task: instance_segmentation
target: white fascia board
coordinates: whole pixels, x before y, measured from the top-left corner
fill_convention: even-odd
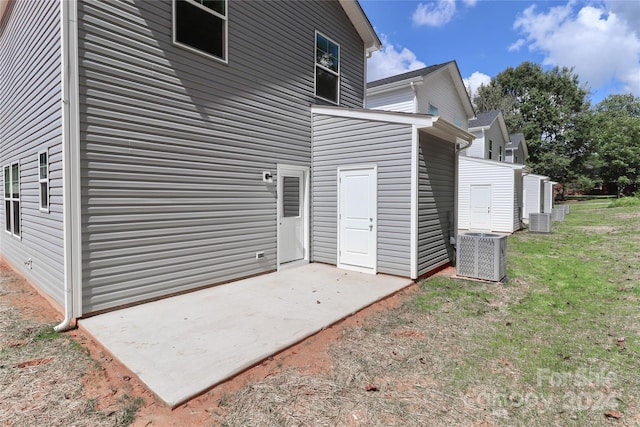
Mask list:
[[[452,123],[440,117],[435,117],[432,127],[444,133],[465,141],[471,143],[476,139],[475,135],[468,131],[466,131]]]
[[[386,84],[366,89],[366,96],[375,95],[391,91],[405,88],[409,90],[413,90],[414,85],[422,84],[424,80],[424,76],[419,76],[407,79],[393,82]]]
[[[382,46],[381,42],[369,20],[357,0],[339,0],[340,4],[364,43],[366,55],[369,56],[374,52],[380,50]]]
[[[500,127],[505,143],[509,143],[510,141],[509,135],[503,115],[501,112],[498,116],[498,123]]]
[[[355,109],[342,107],[322,106],[314,106],[310,107],[313,114],[322,114],[331,116],[384,122],[411,125],[415,125],[419,127],[431,127],[436,118],[431,116],[414,114],[410,113],[392,112],[380,110],[364,109]]]
[[[525,166],[518,164],[514,164],[510,163],[500,162],[493,160],[464,156],[466,157],[462,157],[463,161],[477,163],[481,164],[485,164],[489,167],[498,167],[510,169],[515,170],[523,170]]]

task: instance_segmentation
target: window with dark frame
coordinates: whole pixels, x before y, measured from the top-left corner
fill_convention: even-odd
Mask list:
[[[492,159],[493,151],[493,141],[491,140],[489,140],[489,146],[488,159]]]
[[[4,189],[5,211],[5,230],[17,237],[20,237],[21,233],[20,222],[20,170],[19,163],[16,162],[4,167]]]
[[[173,18],[173,31],[174,43],[205,54],[223,61],[227,61],[227,0],[174,0]]]
[[[315,68],[315,92],[316,96],[325,100],[338,104],[339,100],[340,74],[340,49],[339,45],[316,31]]]
[[[39,190],[40,210],[45,212],[49,212],[49,162],[48,151],[43,151],[38,154],[39,162]]]

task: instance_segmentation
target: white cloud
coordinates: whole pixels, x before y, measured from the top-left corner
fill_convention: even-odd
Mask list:
[[[539,51],[545,56],[543,61],[545,65],[574,67],[582,83],[586,83],[590,88],[595,89],[610,83],[615,79],[622,84],[621,90],[640,96],[640,39],[634,28],[630,26],[630,22],[640,22],[640,2],[617,2],[626,4],[615,6],[621,11],[633,9],[634,13],[622,16],[604,7],[584,6],[577,8],[575,2],[571,1],[564,5],[553,7],[546,12],[538,12],[534,5],[528,8],[515,20],[514,27],[522,33],[524,42],[517,41],[510,48],[517,49],[526,44],[531,51]]]
[[[419,3],[412,17],[414,25],[424,25],[436,27],[439,27],[449,22],[455,13],[456,9],[455,0],[439,0],[436,2],[432,2],[424,4],[423,3]]]
[[[526,40],[524,39],[519,39],[511,45],[509,46],[508,51],[517,51],[523,47],[526,43]]]
[[[482,85],[487,85],[491,82],[491,77],[481,72],[475,71],[468,77],[463,79],[464,84],[469,92],[471,99],[473,99],[477,93],[478,88]]]
[[[394,45],[390,43],[385,35],[381,35],[381,40],[383,45],[383,49],[373,53],[367,62],[367,77],[368,81],[372,81],[399,74],[417,69],[423,68],[427,65],[417,59],[415,54],[407,48],[403,48],[398,51]]]

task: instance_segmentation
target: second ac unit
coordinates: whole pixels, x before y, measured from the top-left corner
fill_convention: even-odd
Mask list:
[[[551,213],[529,213],[529,232],[546,233],[551,233],[551,228],[552,220]]]
[[[552,208],[552,212],[551,213],[552,217],[552,221],[564,221],[565,219],[565,209],[562,207],[554,207],[556,208]]]

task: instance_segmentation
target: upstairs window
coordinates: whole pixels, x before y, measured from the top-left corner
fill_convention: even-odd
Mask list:
[[[39,190],[40,210],[44,212],[49,212],[49,160],[47,151],[43,151],[38,154],[39,160]]]
[[[489,140],[489,146],[488,159],[492,159],[493,157],[493,141],[491,140]]]
[[[340,64],[339,45],[319,33],[316,32],[315,63],[315,88],[316,96],[325,100],[338,104],[339,100],[340,74]]]
[[[188,48],[226,62],[227,58],[227,0],[173,0],[173,40],[175,44]]]
[[[501,145],[499,148],[499,161],[502,162],[503,160],[503,148]]]
[[[429,104],[429,114],[434,116],[438,116],[439,112],[439,111],[438,107],[432,104]]]
[[[20,225],[20,171],[19,164],[17,162],[4,167],[4,189],[5,211],[5,230],[15,236],[20,237],[21,230]]]

